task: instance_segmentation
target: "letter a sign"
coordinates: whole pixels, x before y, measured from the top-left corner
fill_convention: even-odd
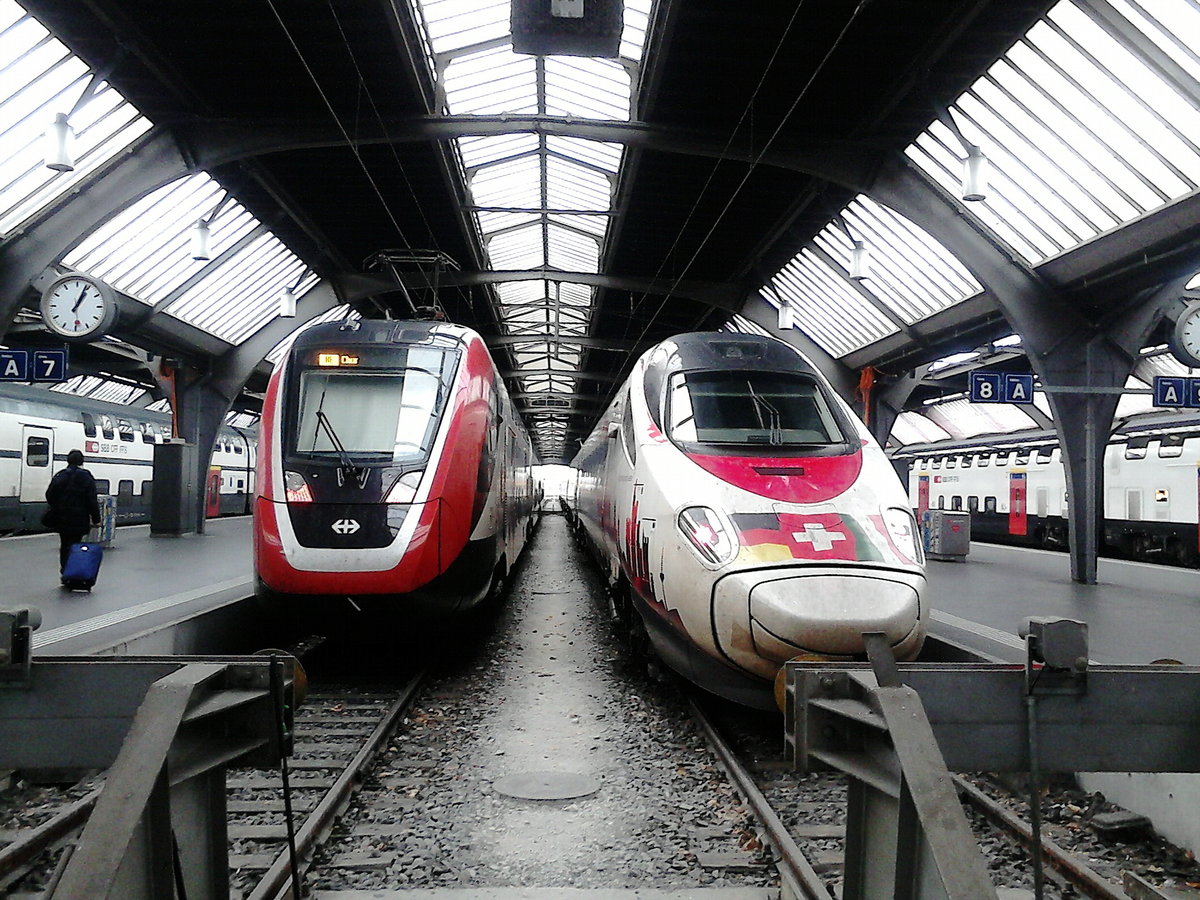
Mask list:
[[[1004,396],[1007,402],[1015,404],[1030,404],[1034,403],[1033,374],[1005,374]]]

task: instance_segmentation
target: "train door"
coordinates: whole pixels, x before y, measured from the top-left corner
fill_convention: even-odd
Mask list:
[[[1126,519],[1129,521],[1142,521],[1142,493],[1140,489],[1126,489]]]
[[[221,497],[220,492],[222,473],[221,467],[210,467],[207,483],[206,498],[206,517],[218,517],[221,513]]]
[[[20,472],[19,501],[23,503],[34,502],[45,502],[45,493],[53,474],[54,430],[49,428],[25,425],[22,429],[22,445]]]
[[[1048,487],[1043,486],[1036,489],[1035,498],[1036,517],[1043,519],[1048,515]]]
[[[1026,502],[1027,480],[1026,472],[1012,472],[1010,479],[1009,533],[1013,535],[1027,535],[1027,506]]]
[[[918,520],[920,520],[923,514],[929,509],[930,483],[930,476],[921,474],[918,478]]]

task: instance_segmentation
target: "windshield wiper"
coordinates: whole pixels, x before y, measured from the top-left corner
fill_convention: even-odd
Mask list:
[[[338,486],[342,488],[346,477],[356,482],[359,489],[364,488],[368,472],[367,468],[356,466],[335,431],[327,415],[319,408],[315,414],[318,424],[323,427],[338,455],[341,463],[338,469]]]
[[[755,392],[753,386],[747,382],[747,389],[753,401],[761,423],[764,413],[766,414],[769,436],[769,444],[774,445],[781,445],[783,441],[783,434],[780,415],[776,408]]]

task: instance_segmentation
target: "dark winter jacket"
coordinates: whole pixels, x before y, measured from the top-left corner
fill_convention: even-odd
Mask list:
[[[95,480],[89,471],[79,467],[69,466],[54,475],[46,491],[46,498],[53,516],[53,528],[58,531],[71,531],[86,532],[92,523],[99,523],[100,515]]]

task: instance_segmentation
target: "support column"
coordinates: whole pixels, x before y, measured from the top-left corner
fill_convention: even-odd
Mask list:
[[[869,430],[881,446],[885,446],[897,418],[903,410],[912,394],[929,370],[929,365],[923,365],[911,372],[898,376],[878,375],[873,388],[866,400],[863,412],[863,417]]]

